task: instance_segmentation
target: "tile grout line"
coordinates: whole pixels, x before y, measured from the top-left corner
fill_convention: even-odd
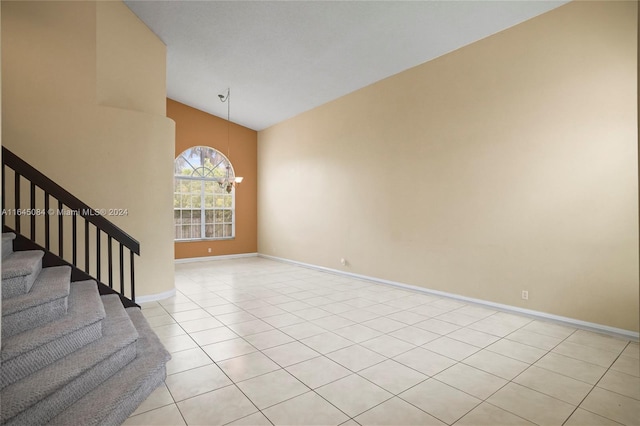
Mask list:
[[[386,361],[387,360],[393,359],[394,358],[389,358],[385,356],[387,359],[384,360],[372,365],[358,371],[354,371],[347,369],[348,370],[352,372],[352,374],[355,374],[364,379],[368,381],[369,381],[366,377],[360,376],[359,371],[361,371],[365,369],[370,368],[381,363]],[[441,382],[433,376],[426,375],[427,377],[426,379],[420,382],[421,383],[430,379],[431,378],[440,382],[440,383],[444,383],[442,382]],[[444,371],[462,362],[464,360],[457,361],[459,360],[451,359],[456,363],[451,366],[445,369]],[[360,343],[363,343],[367,341],[372,340],[376,338],[381,337],[379,336],[371,339],[369,339],[365,341],[357,343],[358,342],[354,342],[354,345],[350,345],[352,346],[356,345],[360,345]],[[385,389],[381,388],[392,395],[393,395],[392,398],[399,395],[397,395]],[[481,321],[482,319],[489,318],[497,313],[497,312],[479,320],[475,322]],[[455,310],[463,308],[464,306],[456,308],[455,308],[452,310],[445,313],[447,313],[455,311]],[[384,333],[380,336],[388,335],[392,332],[397,330],[394,330],[387,333]],[[412,368],[413,367],[405,366],[407,367],[414,370],[414,371],[418,371],[419,373],[423,374],[425,373],[419,372],[419,371]],[[328,383],[322,386],[325,386],[336,381],[340,380],[341,379],[336,379],[335,381]],[[294,341],[298,342],[304,345],[304,342],[302,342],[294,338],[295,339]],[[439,335],[441,336],[433,340],[436,340],[442,337],[444,337],[447,335]],[[252,378],[258,377],[265,374],[269,374],[269,372],[256,376]],[[405,353],[415,349],[415,347],[404,352],[403,353]],[[463,391],[454,387],[453,388],[465,393],[467,393]],[[525,326],[531,322],[530,320],[530,322],[521,326],[521,328]],[[466,328],[466,326],[462,326],[458,329]],[[386,316],[381,316],[378,318],[386,318]],[[278,364],[281,368],[286,370],[286,368],[281,366]],[[371,383],[373,384],[378,387],[379,387],[378,385],[372,382]],[[325,356],[327,354],[320,354],[321,356]],[[424,412],[424,410],[423,410],[418,407],[415,408],[417,408]],[[455,330],[449,333],[449,334],[456,331],[458,330]],[[475,396],[468,394],[469,395],[475,398],[476,398]],[[389,400],[388,399],[382,402],[383,403]],[[245,340],[243,336],[239,336]],[[484,348],[479,348],[479,350],[482,350]],[[237,382],[231,381],[235,384]],[[420,346],[415,346],[418,347],[422,347],[422,345]],[[500,340],[504,339],[502,338],[498,339]],[[259,350],[257,351],[261,352],[263,351]],[[402,353],[401,354],[395,355],[398,356],[402,354]],[[268,355],[264,354],[264,355],[268,357]],[[441,373],[443,371],[437,373],[437,374]],[[417,384],[413,386],[417,386],[419,384]],[[365,320],[364,322],[368,321],[369,320]],[[405,311],[401,311],[399,312],[403,312]],[[311,322],[309,321],[307,320],[307,322]],[[474,323],[471,323],[468,325],[472,324]],[[212,360],[214,363],[216,362]],[[410,402],[406,401],[404,402],[408,402],[408,403]],[[430,415],[432,414],[426,413]],[[330,332],[329,330],[326,331]],[[293,336],[289,336],[292,337],[293,339]],[[334,352],[338,351],[336,350],[337,351],[332,351]],[[383,356],[385,355],[380,354]],[[405,391],[408,390],[407,388]],[[367,409],[365,412],[368,411]],[[362,414],[361,412],[359,415]],[[432,300],[431,304],[433,302]],[[475,353],[479,351],[474,352]],[[347,368],[344,366],[343,366],[343,367]],[[448,383],[447,386],[449,386]],[[503,385],[506,386],[506,385],[507,384]],[[323,397],[320,395],[319,395],[319,396]],[[425,303],[428,304],[430,303]],[[291,313],[293,312],[288,312]],[[434,318],[436,317],[431,317]],[[361,324],[363,323],[358,323]],[[458,324],[453,324],[456,325]],[[411,325],[406,325],[409,326]],[[258,334],[260,333],[255,333]],[[324,333],[319,333],[322,334]],[[311,337],[313,336],[308,336]],[[495,336],[498,337],[500,336]],[[465,343],[467,342],[462,342]],[[331,353],[333,352],[328,352]],[[440,355],[442,354],[437,354]],[[229,358],[232,359],[234,358]],[[303,362],[305,361],[300,361]],[[296,364],[291,364],[294,365]],[[487,373],[490,374],[492,373]],[[249,380],[251,379],[246,379]],[[283,402],[285,401],[280,401]],[[373,408],[375,407],[370,407]],[[233,303],[232,301],[231,303]],[[424,303],[423,305],[425,305]],[[441,313],[440,315],[442,315]],[[391,337],[393,337],[392,335]],[[230,338],[229,340],[231,340]],[[291,343],[290,341],[289,343]],[[200,348],[202,348],[201,346]],[[312,347],[311,349],[313,349]],[[425,349],[424,347],[423,349]],[[338,350],[340,350],[339,348]],[[241,354],[240,356],[242,356]],[[469,356],[471,356],[470,354]],[[330,357],[329,359],[331,359]],[[403,363],[402,365],[404,365]],[[313,389],[312,391],[314,391]],[[329,402],[328,400],[327,402]],[[277,405],[276,403],[275,405]],[[379,403],[378,405],[380,405]],[[413,405],[412,403],[411,405]],[[226,327],[226,324],[225,325]],[[276,363],[277,365],[277,362]],[[317,392],[316,393],[317,395]]]
[[[265,415],[261,409],[257,407],[253,401],[242,391],[237,384],[237,383],[241,383],[243,381],[237,382],[236,382],[227,375],[226,372],[219,367],[216,361],[212,359],[210,355],[198,344],[200,343],[194,341],[194,343],[196,343],[200,349],[204,351],[205,353],[211,360],[223,373],[240,392],[253,404],[256,408],[269,422],[273,424],[269,418]],[[335,407],[337,409],[341,412],[346,415],[348,419],[352,419],[352,417],[345,413],[326,399],[321,395],[314,391],[316,390],[310,388],[296,377],[290,373],[286,369],[286,368],[277,363],[275,360],[273,360],[265,354],[260,350],[256,348],[256,351],[261,353],[265,356],[271,360],[283,370],[285,371],[297,380],[304,386],[308,388],[310,392],[313,392],[328,403]],[[273,372],[272,370],[271,372],[267,372],[250,378],[245,380],[244,381],[253,379],[270,373]],[[218,388],[202,394],[192,396],[192,397],[184,399],[186,400],[206,393],[213,392],[217,390],[223,388]],[[272,405],[273,406],[274,406],[287,401],[288,400],[299,396],[301,395],[297,395],[293,397],[285,400],[284,400]],[[292,338],[293,338],[295,342],[298,342],[304,345],[304,343],[296,339],[292,336],[288,336]],[[233,359],[244,355],[238,355],[240,356],[229,358],[222,361],[225,361],[229,359]],[[242,337],[244,336],[238,336],[241,338],[245,341],[247,341]],[[319,354],[319,356],[314,358],[317,358],[321,356],[323,356],[323,354]],[[184,419],[184,417],[181,412],[179,408],[179,407],[177,407],[180,412]],[[176,322],[182,329],[182,326],[176,321]],[[278,328],[274,328],[281,332],[283,332]],[[178,405],[174,398],[174,404]],[[185,329],[185,332],[188,336],[189,334]],[[230,423],[239,419],[236,419],[229,422]],[[324,385],[322,386],[324,386],[334,382],[331,382]],[[223,327],[228,325],[223,323]],[[234,339],[227,339],[229,340],[225,340],[225,341],[232,340]],[[171,394],[170,389],[168,389],[170,394]],[[235,333],[234,331],[230,329],[231,331]],[[249,342],[246,342],[252,346]],[[227,387],[231,385],[228,385],[224,387]],[[174,320],[175,322],[175,318],[172,317]],[[212,317],[214,317],[215,318],[216,317],[212,315]],[[341,379],[337,379],[335,381],[339,380]],[[266,407],[266,408],[270,408],[271,406],[270,407]],[[230,302],[234,304],[236,303]],[[220,328],[222,327],[218,327],[216,328]],[[221,342],[217,342],[215,343],[219,343]],[[355,372],[351,372],[352,374]],[[173,396],[172,394],[172,398],[173,400]],[[171,315],[170,312],[169,315]],[[258,334],[260,333],[255,333]],[[313,336],[308,336],[311,337]],[[291,343],[293,342],[288,342]],[[278,345],[281,346],[283,345]],[[300,361],[303,362],[305,361]],[[296,364],[291,364],[294,365]],[[194,367],[197,368],[199,367]],[[189,370],[184,370],[187,371]],[[253,414],[248,414],[251,415]]]
[[[176,321],[176,324],[185,331],[186,335],[188,335],[190,339],[192,339],[199,349],[203,351],[209,358],[218,369],[228,378],[231,383],[230,385],[225,386],[205,392],[201,394],[195,395],[189,398],[186,398],[180,402],[208,393],[217,391],[218,390],[233,385],[238,391],[242,393],[247,400],[255,407],[258,412],[263,413],[256,405],[239,387],[235,381],[231,379],[225,371],[221,368],[219,366],[216,361],[214,361],[208,353],[192,338],[188,332],[186,332],[180,323]],[[166,386],[177,408],[186,424],[188,425],[184,414],[178,405],[178,403],[173,396],[168,386]],[[235,419],[227,423],[230,423],[239,419]],[[273,424],[268,418],[269,422]],[[223,326],[226,327],[226,324]],[[229,330],[232,331],[234,330]],[[184,370],[187,371],[189,370]]]
[[[313,392],[327,402],[333,406],[341,412],[342,412],[349,418],[347,419],[354,420],[355,422],[354,418],[345,413],[329,401],[324,398],[321,394],[319,394],[314,390],[316,389],[311,389],[309,388],[311,392]],[[286,367],[284,367],[276,362],[275,360],[271,360],[274,362],[282,369],[284,370],[298,381],[305,386],[307,385],[302,382],[296,377],[292,375],[286,369]],[[250,400],[246,394],[238,387],[236,382],[234,381],[221,369],[221,370],[229,379],[243,394],[246,398]],[[315,351],[314,349],[309,347],[299,340],[290,335],[288,336],[294,339],[294,342],[298,342]],[[301,395],[297,395],[293,397],[279,402],[272,405],[274,406],[287,401],[287,400],[292,399]],[[364,379],[367,380],[367,379],[359,375],[358,372],[355,372],[347,368],[347,370],[351,372],[351,374],[355,374]],[[325,384],[321,386],[321,387],[335,382],[342,379],[342,377],[331,382]],[[254,378],[271,373],[269,372],[256,376],[246,380],[250,380]],[[213,363],[217,365],[217,362],[212,359],[209,355],[209,354],[205,352],[209,357],[212,361]],[[390,392],[389,393],[392,395],[391,398],[388,399],[382,402],[385,402],[394,397],[396,395]],[[257,409],[271,422],[262,411],[256,406]],[[262,353],[270,359],[267,355],[262,352],[262,350],[259,350],[256,348],[258,352]],[[325,356],[327,354],[323,354],[319,353],[319,356],[314,358],[318,358],[321,356]],[[358,345],[360,344],[352,341],[353,343],[354,344],[348,347]],[[301,362],[289,365],[289,367],[293,365],[295,365],[306,361],[299,361]],[[202,351],[202,348],[198,343],[194,341],[198,346]],[[384,360],[379,363],[385,362],[388,359],[392,359],[390,358],[388,358]],[[371,366],[364,368],[366,369],[378,364],[375,364]],[[238,336],[241,338],[246,341],[244,338],[244,336]],[[181,324],[180,324],[176,321],[181,328],[182,328]],[[387,390],[382,388],[380,389],[382,389],[387,392],[389,392]],[[325,329],[326,332],[332,332],[330,331]],[[374,383],[371,384],[373,384],[378,387],[380,387]],[[174,398],[174,402],[177,406],[177,401],[176,403]],[[185,331],[186,332],[188,336],[189,334],[185,329]],[[378,337],[373,337],[375,338],[369,339],[370,340],[371,340]],[[427,375],[427,379],[424,380],[428,380],[429,377]],[[277,345],[279,346],[274,346],[276,347],[281,346],[283,345]],[[369,410],[365,410],[363,413],[368,411]],[[276,328],[277,330],[283,332],[277,328]],[[250,401],[254,404],[255,407],[255,403],[252,402],[254,401]],[[327,357],[329,359],[334,362],[336,361],[334,361]],[[224,324],[225,327],[228,324]],[[215,318],[216,317],[212,315],[212,317],[213,317]],[[172,317],[174,320],[175,322],[175,318]],[[212,390],[211,392],[215,391],[216,390]],[[307,320],[305,320],[308,322],[311,322]],[[362,414],[362,413],[357,414],[359,415]],[[314,337],[312,336],[307,336],[310,337]],[[228,359],[232,359],[234,358],[230,358]],[[241,310],[242,308],[244,312],[244,310],[242,307]],[[342,367],[346,368],[345,366]],[[194,397],[197,396],[196,394]],[[168,314],[171,315],[171,313]],[[234,331],[232,330],[231,330],[232,332]],[[190,338],[192,337],[190,336],[189,336]],[[251,344],[248,342],[247,342],[247,343]],[[421,410],[421,411],[425,412],[422,410]],[[291,313],[293,312],[288,312]],[[334,315],[336,314],[331,314]],[[260,333],[255,333],[258,334]],[[319,333],[322,334],[324,333]],[[382,334],[385,335],[387,334]],[[293,342],[288,342],[291,343]],[[267,348],[270,349],[272,348]],[[412,350],[414,349],[409,349]],[[217,388],[220,389],[222,388]],[[170,390],[169,391],[171,394]],[[178,409],[179,411],[179,406]],[[375,407],[370,407],[373,408]]]
[[[610,370],[613,365],[622,355],[623,349],[620,353],[607,369],[604,373],[593,386],[591,389],[585,396],[578,405],[574,411],[578,411],[577,410],[593,391]],[[605,416],[605,415],[591,411],[585,408],[581,408],[584,410],[617,423],[620,423],[615,420]],[[617,392],[610,391],[604,388],[600,388],[624,397],[631,398],[621,394]],[[630,342],[626,342],[625,349],[632,343]],[[634,397],[630,399],[635,399]]]
[[[359,307],[354,307],[354,309],[358,309],[356,310],[362,309],[366,311],[366,307],[373,306],[377,304],[382,304],[386,306],[390,306],[394,308],[400,309],[401,310],[395,312],[384,315],[380,315],[375,318],[383,318],[395,321],[398,321],[393,318],[389,318],[389,315],[393,315],[404,312],[412,312],[412,309],[414,309],[419,306],[422,306],[429,305],[438,301],[439,300],[446,300],[446,298],[440,298],[424,303],[414,306],[405,307],[401,308],[397,308],[397,306],[389,305],[385,303],[391,301],[395,300],[399,300],[410,296],[406,296],[402,297],[398,297],[382,301],[378,300],[375,301],[377,302],[371,305],[358,308]],[[507,338],[508,336],[509,335],[521,329],[534,321],[533,320],[532,318],[528,323],[524,324],[517,329],[511,332],[505,336],[496,336],[499,337],[498,341],[494,342],[495,343],[496,343],[501,340],[509,340],[510,342],[514,342],[533,347],[539,349],[538,347],[515,341],[513,341]],[[450,309],[449,311],[436,315],[437,316],[426,317],[425,321],[429,319],[437,319],[440,321],[444,321],[442,319],[439,319],[436,317],[443,315],[451,313],[463,308],[466,306],[474,306],[471,304],[463,304],[463,305],[456,308]],[[485,317],[479,318],[475,321],[466,325],[462,326],[458,324],[452,323],[459,327],[458,331],[459,330],[462,329],[466,329],[468,326],[476,323],[483,320],[484,319],[489,318],[499,313],[501,311],[497,311]],[[230,303],[235,305],[243,312],[245,312],[251,315],[253,314],[246,309],[253,309],[251,308],[245,308],[236,303],[240,302],[244,302],[245,300],[238,301],[237,298],[235,302],[228,300],[223,297],[221,298],[226,300]],[[436,374],[440,374],[442,371],[446,371],[449,368],[461,363],[464,364],[463,361],[469,357],[473,355],[473,354],[470,355],[464,358],[459,361],[457,360],[453,360],[454,364],[446,369],[445,369],[441,371]],[[308,290],[309,286],[304,286],[301,288],[297,288],[301,291],[285,293],[281,293],[282,295],[293,294],[307,291],[311,291],[313,290]],[[343,299],[331,302],[334,303],[343,303],[346,301],[355,299],[363,297],[362,295],[357,295],[353,297],[348,299]],[[376,337],[360,342],[354,342],[350,339],[346,339],[351,341],[353,344],[347,347],[355,346],[353,345],[358,345],[363,347],[365,348],[367,347],[359,344],[363,343],[367,343],[366,342],[376,338],[378,338]],[[532,363],[527,363],[528,365],[527,369],[528,369],[532,366],[540,359],[544,356],[549,353],[553,350],[553,348],[551,349],[546,350],[546,354],[540,357],[535,361]],[[323,330],[325,330],[322,334],[326,332],[329,332],[337,335],[335,331],[349,326],[347,326],[338,328],[330,330],[325,328],[321,326],[318,327],[325,329]],[[415,345],[410,342],[406,342],[411,344],[415,347],[404,352],[402,353],[405,353],[419,347],[423,349],[427,350],[429,349],[424,348],[424,345],[428,344],[429,342],[426,343],[422,345]],[[309,320],[305,318],[301,318],[304,320],[303,323],[312,324],[316,326],[318,326],[317,324],[313,324],[312,320],[313,321],[318,320],[316,319],[321,319],[322,317],[314,319]],[[305,298],[300,299],[296,298],[297,301],[302,301],[315,297],[325,297],[326,293],[324,294],[319,294],[316,296],[310,297],[305,299]],[[440,339],[441,338],[458,330],[454,330],[445,334],[436,333],[439,335],[434,340]],[[327,306],[325,305],[310,305],[310,307],[308,308],[303,308],[306,309],[310,309],[314,308],[318,309],[323,310],[321,306]],[[256,333],[243,336],[238,336],[241,338],[245,341],[251,346],[253,347],[253,345],[247,341],[246,341],[245,337],[250,336],[256,334],[260,334],[261,332],[257,333]],[[351,371],[351,374],[355,374],[365,379],[365,380],[369,380],[365,377],[359,375],[360,372],[364,370],[364,369],[360,369],[362,370],[355,371]],[[389,334],[398,330],[394,330],[382,334],[381,336],[377,336],[379,337],[383,336],[387,336],[395,338],[396,337]],[[414,324],[408,324],[402,321],[400,321],[403,325],[401,329],[414,326]],[[182,330],[186,332],[180,323],[177,322],[170,312],[169,315],[174,321],[174,323],[178,323],[178,325]],[[298,339],[291,336],[294,340],[294,341],[302,344],[310,348],[315,351],[315,350]],[[486,348],[492,344],[483,347],[480,347],[475,353],[476,353],[483,350],[487,350],[491,352],[493,351],[486,349]],[[387,360],[393,360],[393,357],[388,357],[385,355],[381,354],[385,359],[379,363],[384,362]],[[342,315],[334,313],[329,311],[324,311],[328,313],[328,316],[332,315],[336,315],[343,318]],[[420,382],[421,383],[422,383],[430,378],[434,378],[434,381],[435,380],[440,381],[432,376],[427,375],[426,379]],[[269,356],[265,354],[264,355],[263,351],[272,348],[266,348],[262,350],[256,350],[267,357]],[[265,323],[264,318],[268,318],[269,316],[265,317],[257,317],[257,319]],[[333,351],[326,354],[319,353],[319,356],[323,356],[329,359],[326,355],[336,351]],[[354,323],[362,325],[366,327],[366,326],[361,323],[369,321],[367,320],[359,322],[357,321]],[[279,328],[281,327],[274,327],[274,331],[275,330],[282,332],[286,334],[286,332],[284,332]],[[188,295],[181,293],[182,295],[193,302],[194,301],[188,297]],[[295,316],[295,311],[288,311],[286,312]],[[203,350],[202,347],[198,343],[194,341],[194,343],[196,343],[197,347]],[[280,364],[276,363],[276,365],[279,365],[281,369],[283,369],[288,372],[286,369],[286,367],[282,367]],[[380,364],[378,363],[372,365],[365,368],[365,369],[373,367],[374,366]],[[536,331],[529,331],[532,333],[540,334],[544,336],[545,336],[545,335],[541,333],[537,333]],[[470,343],[466,342],[453,338],[453,339],[457,341],[461,341],[463,343],[468,344]],[[398,394],[392,393],[394,392],[389,392],[392,396],[392,398]],[[209,312],[207,312],[211,317],[215,318],[215,315],[214,315]],[[185,333],[191,338],[189,339],[194,340],[191,336],[189,332]],[[348,291],[357,291],[358,287],[354,288],[356,289],[351,289]],[[252,284],[249,289],[249,291],[251,287],[255,287],[258,285],[256,284]],[[291,282],[299,280],[296,277],[296,279],[292,279],[290,280]],[[561,341],[558,345],[564,341],[570,336],[566,336],[565,339]],[[512,383],[513,378],[506,383],[509,384],[507,383]],[[222,324],[229,329],[228,324]],[[200,309],[202,309],[206,311],[206,308],[200,307]],[[571,334],[571,335],[576,332],[575,328],[574,330]],[[214,293],[216,297],[222,297],[218,295]],[[277,305],[271,304],[269,305],[277,307]],[[607,372],[611,369],[611,365],[607,370]],[[253,299],[260,300],[259,298],[255,297]],[[616,360],[621,356],[620,353],[616,359]],[[218,365],[217,364],[216,362],[212,360],[214,364]],[[211,358],[207,352],[207,356],[211,359]],[[364,288],[364,286],[360,286],[359,288]],[[347,417],[351,418],[352,420],[354,419],[347,415]],[[336,350],[340,350],[345,348],[341,348]],[[366,299],[371,301],[373,299]],[[280,346],[282,345],[277,345],[274,347]],[[482,372],[484,370],[478,369]],[[234,383],[235,385],[235,383],[232,379],[232,383]],[[371,382],[375,385],[378,386],[375,383]],[[458,388],[452,387],[456,390]],[[546,336],[548,337],[554,337],[552,336]],[[398,356],[402,354],[399,354],[395,356]],[[314,392],[316,391],[314,390],[310,390]],[[506,356],[502,354],[501,354],[499,355]],[[369,409],[374,408],[373,406]],[[196,304],[197,306],[197,302],[194,302]],[[411,367],[406,366],[406,367],[411,368]],[[489,374],[493,374],[488,372],[487,372]],[[388,391],[386,389],[384,390],[388,392]],[[288,281],[283,281],[286,282],[290,282]],[[367,291],[365,290],[360,290],[363,291]],[[247,299],[247,300],[251,300],[252,299]],[[164,308],[164,306],[160,305],[161,306]],[[250,295],[250,293],[246,294]],[[197,309],[199,308],[195,308],[193,309]],[[508,315],[512,315],[514,314],[510,314]],[[471,329],[469,330],[473,330],[475,329]],[[474,331],[478,331],[480,330],[476,330]],[[309,336],[307,337],[311,337],[313,336]],[[472,345],[470,346],[474,346],[476,345]],[[303,362],[305,361],[301,361],[299,362]],[[299,381],[299,379],[295,378]],[[369,410],[365,410],[365,412],[367,411]],[[232,328],[231,331],[233,332]],[[369,351],[370,349],[367,348]],[[336,361],[331,360],[334,362]],[[387,400],[384,401],[388,401],[388,398]],[[423,411],[424,413],[424,410],[420,410]],[[592,386],[595,387],[595,385]],[[270,302],[265,302],[268,303]],[[260,308],[255,308],[258,309]],[[427,331],[429,330],[424,330]],[[544,350],[546,349],[541,349]],[[294,365],[296,364],[291,364]],[[474,368],[476,367],[471,367]],[[269,373],[264,373],[267,374]],[[339,380],[341,379],[336,379]],[[323,385],[324,386],[327,384]]]

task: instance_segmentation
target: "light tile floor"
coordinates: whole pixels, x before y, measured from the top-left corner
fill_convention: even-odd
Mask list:
[[[174,358],[167,364],[168,376],[165,384],[153,393],[124,424],[135,425],[340,425],[594,425],[640,425],[640,360],[638,343],[456,301],[259,258],[248,258],[176,265],[176,297],[143,305],[143,313]]]

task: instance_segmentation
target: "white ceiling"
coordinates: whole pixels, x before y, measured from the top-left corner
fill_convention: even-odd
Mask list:
[[[167,46],[167,94],[169,98],[221,117],[227,117],[226,104],[221,103],[217,95],[231,89],[231,121],[256,130],[263,129],[380,80],[501,31],[566,3],[568,1],[339,1],[150,1],[125,0],[126,5],[159,36]]]

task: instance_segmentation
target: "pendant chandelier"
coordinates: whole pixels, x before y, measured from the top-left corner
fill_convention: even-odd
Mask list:
[[[230,89],[227,89],[226,94],[218,94],[220,101],[227,104],[227,157],[228,163],[226,167],[226,176],[218,181],[220,187],[225,189],[227,193],[231,193],[231,192],[238,184],[242,182],[243,178],[238,176],[231,177],[230,148]]]

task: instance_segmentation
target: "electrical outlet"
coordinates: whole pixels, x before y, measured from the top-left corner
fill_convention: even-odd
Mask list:
[[[529,296],[528,291],[524,290],[522,292],[522,296],[521,296],[523,300],[528,300]]]
[[[347,262],[345,258],[341,258],[341,260],[340,261],[343,266],[346,266]]]
[[[209,254],[210,253],[212,252],[212,248],[209,248],[207,249]]]

